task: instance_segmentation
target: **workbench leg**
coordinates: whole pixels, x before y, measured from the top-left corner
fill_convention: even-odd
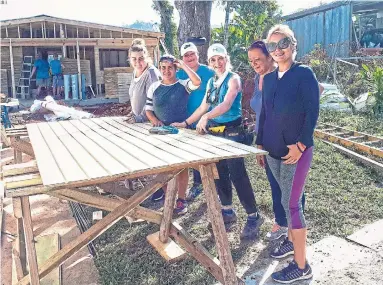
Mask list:
[[[21,198],[17,197],[19,198],[12,198],[13,208],[13,214],[16,220],[17,233],[17,237],[14,242],[14,247],[18,254],[21,263],[21,267],[23,272],[23,276],[25,276],[27,272],[26,251],[25,240],[23,222],[22,215]]]
[[[14,164],[22,163],[22,152],[18,150],[15,147],[14,149]],[[19,139],[21,138],[17,136],[16,135],[15,140]]]
[[[30,208],[29,198],[30,197],[26,196],[21,197],[21,201],[23,220],[24,231],[25,235],[25,239],[29,269],[29,279],[31,285],[40,285],[39,276],[37,258],[33,230],[32,220]]]
[[[169,242],[168,241],[169,236],[170,232],[170,229],[172,221],[172,217],[176,198],[178,188],[177,187],[176,177],[174,177],[167,185],[167,189],[165,195],[165,199],[164,206],[163,215],[160,226],[159,240],[163,243]]]
[[[230,285],[239,284],[236,276],[235,267],[232,258],[229,244],[221,212],[221,206],[219,202],[215,185],[214,180],[214,170],[215,165],[209,164],[211,165],[200,165],[200,170],[203,186],[205,197],[207,202],[208,210],[216,243],[216,246],[222,270],[224,282],[225,285]]]

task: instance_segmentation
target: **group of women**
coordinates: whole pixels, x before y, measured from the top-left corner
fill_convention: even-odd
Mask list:
[[[312,270],[306,259],[306,244],[307,228],[304,216],[304,186],[313,155],[313,134],[319,111],[319,86],[315,76],[310,68],[295,61],[297,42],[291,29],[284,25],[277,25],[269,31],[266,42],[256,41],[248,49],[249,61],[256,74],[254,95],[251,100],[251,107],[256,115],[256,144],[258,148],[266,150],[269,155],[256,157],[258,164],[265,168],[272,192],[275,222],[268,236],[271,240],[283,238],[283,243],[270,253],[273,258],[283,258],[293,254],[294,258],[287,267],[272,274],[274,280],[281,283],[287,283],[312,278]],[[231,70],[230,58],[224,46],[217,44],[211,45],[208,50],[208,68],[199,62],[197,49],[193,43],[185,43],[181,48],[182,61],[168,55],[161,57],[159,66],[160,72],[150,63],[147,50],[142,42],[135,42],[130,51],[131,64],[134,68],[134,81],[129,90],[131,101],[134,121],[141,122],[148,120],[155,126],[170,125],[180,128],[194,128],[200,133],[212,132],[216,126],[225,126],[224,137],[246,144],[246,134],[242,120],[242,87],[239,75]],[[219,177],[216,181],[216,187],[222,206],[223,221],[227,227],[236,222],[237,217],[232,205],[232,184],[234,184],[240,201],[247,213],[247,221],[240,237],[247,239],[257,237],[264,218],[258,212],[254,193],[242,158],[222,160],[217,165]],[[175,211],[179,214],[184,214],[187,210],[187,202],[197,197],[201,190],[199,174],[194,172],[194,181],[188,200],[186,196],[187,173],[182,175],[179,182],[179,196]],[[223,135],[213,131],[213,135]],[[177,68],[182,70],[176,73]]]

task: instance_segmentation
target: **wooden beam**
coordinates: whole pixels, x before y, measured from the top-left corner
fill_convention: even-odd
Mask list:
[[[79,38],[79,34],[78,31],[79,31],[77,26],[76,31],[76,38],[78,39]]]
[[[21,267],[23,272],[23,276],[26,275],[27,271],[26,250],[24,231],[22,215],[22,209],[21,198],[12,198],[13,214],[16,221],[17,236],[14,242],[14,247],[17,251],[19,253],[19,257],[21,262]]]
[[[16,90],[15,73],[13,57],[12,42],[12,41],[13,40],[9,39],[9,44],[10,56],[11,72],[12,88],[12,92],[13,98],[17,98]]]
[[[53,30],[54,34],[54,38],[56,38],[56,23],[54,23]]]
[[[8,33],[8,29],[9,28],[5,27],[6,34],[6,38],[9,38]]]
[[[12,147],[19,151],[27,154],[32,157],[35,157],[34,153],[33,148],[30,142],[28,142],[20,138],[16,137],[11,137],[10,139]]]
[[[83,58],[85,61],[86,57],[86,48],[84,45],[83,50]]]
[[[90,28],[88,26],[88,38],[92,38],[90,36]]]
[[[123,203],[104,218],[91,227],[85,232],[66,245],[58,252],[50,258],[40,267],[39,274],[41,279],[55,268],[61,264],[78,251],[103,233],[136,207],[166,183],[174,177],[179,172],[171,172],[158,175],[156,177],[151,183],[146,186],[140,191],[134,194],[130,199]],[[20,285],[25,285],[29,284],[29,275],[24,277],[21,281],[16,284]]]
[[[18,25],[17,29],[18,27],[18,38],[21,38],[20,31],[20,26]]]
[[[33,36],[33,32],[32,25],[30,22],[30,37],[32,40]]]
[[[36,251],[35,247],[35,243],[33,233],[32,220],[30,206],[29,201],[29,197],[21,197],[22,212],[23,216],[23,222],[25,237],[28,264],[29,266],[29,281],[31,285],[39,285],[40,283],[38,268]]]
[[[47,38],[47,33],[46,26],[46,22],[45,21],[43,22],[44,28],[44,38]]]
[[[78,85],[79,89],[78,91],[79,95],[79,99],[82,99],[82,85],[81,74],[80,57],[80,53],[79,42],[77,39],[76,49],[77,57],[77,61],[78,77]]]
[[[177,184],[177,178],[175,177],[168,183],[166,192],[164,205],[163,216],[160,227],[159,236],[159,240],[163,243],[167,243],[169,238],[170,231],[170,227],[172,220],[172,218],[175,202],[178,189]]]
[[[37,173],[38,171],[38,169],[37,164],[35,160],[31,160],[31,161],[24,163],[7,165],[3,166],[3,176],[6,177],[11,176],[24,174],[31,173]]]
[[[230,250],[230,246],[228,240],[221,212],[221,206],[218,200],[215,187],[213,170],[211,165],[201,165],[200,170],[203,186],[204,192],[208,207],[208,211],[210,218],[216,243],[217,250],[221,264],[223,273],[224,284],[229,285],[238,285],[235,269]]]
[[[65,39],[64,29],[63,28],[63,24],[60,24],[60,37],[61,39]],[[66,47],[64,44],[62,47],[62,54],[63,58],[66,58],[67,56],[66,51]]]
[[[41,22],[41,28],[42,34],[42,38],[44,38],[44,29],[43,22]]]

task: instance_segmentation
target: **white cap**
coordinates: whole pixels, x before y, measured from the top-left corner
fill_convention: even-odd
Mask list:
[[[208,56],[208,60],[212,57],[218,55],[223,56],[227,56],[227,51],[225,47],[221,44],[217,43],[215,43],[208,48],[208,53],[207,51]]]
[[[198,53],[198,50],[196,46],[191,42],[186,42],[188,43],[185,43],[181,46],[180,51],[181,56],[184,56],[187,52],[191,51],[197,53]]]

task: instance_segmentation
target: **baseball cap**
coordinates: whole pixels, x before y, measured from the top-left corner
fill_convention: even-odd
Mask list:
[[[191,42],[186,42],[188,43],[185,43],[181,46],[180,51],[181,56],[184,56],[187,52],[191,51],[197,53],[198,53],[197,47]]]
[[[208,60],[212,57],[218,55],[223,56],[227,56],[227,52],[225,47],[221,44],[217,43],[216,44],[212,44],[208,49],[208,53],[207,51],[208,56]]]

